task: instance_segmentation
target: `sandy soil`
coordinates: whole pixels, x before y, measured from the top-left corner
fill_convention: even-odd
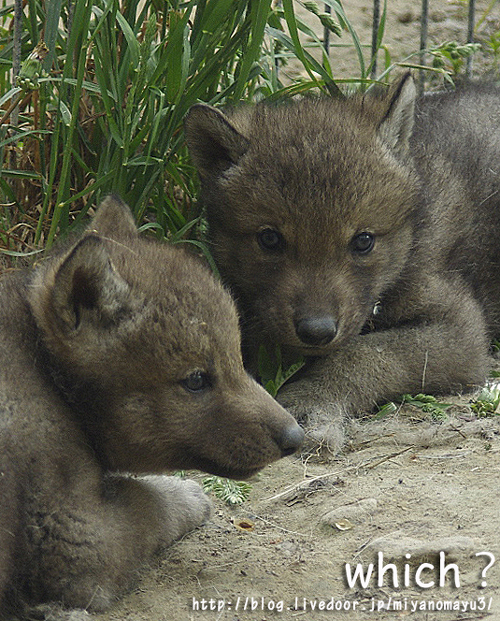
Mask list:
[[[500,620],[500,498],[500,417],[475,420],[467,406],[470,397],[458,399],[447,421],[439,423],[421,419],[421,412],[408,407],[384,420],[352,423],[350,446],[343,456],[327,463],[317,456],[288,458],[265,469],[254,481],[250,500],[234,509],[215,499],[213,520],[162,554],[143,574],[139,585],[111,612],[95,617],[99,621],[169,621],[214,620],[235,621],[357,619],[415,619],[449,621],[485,619]],[[393,58],[403,58],[419,46],[419,2],[390,0],[386,40]],[[436,43],[455,38],[465,41],[465,3],[442,0],[431,3],[430,41]],[[370,43],[371,1],[353,0],[343,3],[363,42]],[[332,49],[337,77],[350,77],[358,72],[352,48]],[[493,17],[485,21],[480,31],[482,37],[500,28],[500,4]],[[359,565],[365,581],[349,585],[348,565],[353,573]],[[479,58],[475,66],[486,67],[492,62]],[[491,559],[487,551],[499,560],[483,573]],[[478,15],[490,2],[478,2]],[[203,475],[193,472],[194,478],[201,480]]]

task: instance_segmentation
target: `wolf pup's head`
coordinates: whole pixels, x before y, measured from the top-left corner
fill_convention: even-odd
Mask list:
[[[295,451],[301,443],[303,432],[291,416],[245,372],[242,361],[237,313],[230,296],[199,261],[179,247],[152,242],[139,236],[128,207],[111,196],[100,207],[88,231],[66,252],[46,261],[35,273],[30,296],[34,316],[51,359],[51,373],[71,406],[76,411],[97,453],[109,469],[140,473],[159,473],[176,468],[197,468],[219,475],[245,478],[272,461]]]
[[[202,180],[202,198],[207,211],[212,249],[224,278],[231,286],[243,310],[250,338],[268,339],[310,355],[322,355],[361,331],[383,292],[397,279],[406,263],[413,243],[416,179],[408,160],[409,141],[413,124],[415,89],[411,76],[407,75],[384,97],[357,97],[346,99],[303,99],[279,105],[259,105],[237,109],[227,115],[206,105],[196,105],[190,110],[186,122],[187,143]]]

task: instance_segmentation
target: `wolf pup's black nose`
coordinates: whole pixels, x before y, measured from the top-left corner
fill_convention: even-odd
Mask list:
[[[297,423],[293,423],[288,427],[286,428],[280,438],[277,439],[278,444],[282,452],[283,456],[291,455],[299,449],[304,439],[304,431]]]
[[[331,342],[334,338],[337,332],[337,324],[335,320],[332,316],[326,315],[327,316],[311,317],[305,318],[297,321],[295,327],[297,335],[302,342],[308,345],[319,346],[325,345]]]

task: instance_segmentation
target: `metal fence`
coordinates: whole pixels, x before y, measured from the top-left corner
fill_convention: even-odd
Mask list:
[[[373,0],[373,10],[372,33],[371,49],[373,61],[371,73],[371,77],[375,78],[377,74],[377,62],[376,58],[377,46],[377,41],[381,17],[381,5],[383,0]],[[420,46],[421,54],[420,61],[423,66],[425,63],[425,55],[424,51],[427,47],[428,35],[429,9],[429,0],[421,0],[420,37]],[[476,0],[468,0],[468,7],[467,34],[466,43],[474,43],[474,34],[476,7]],[[473,56],[471,55],[466,58],[466,76],[471,78],[473,69]],[[325,26],[324,33],[324,43],[326,51],[329,52],[330,40],[330,31]],[[325,13],[331,13],[331,6],[325,3]]]

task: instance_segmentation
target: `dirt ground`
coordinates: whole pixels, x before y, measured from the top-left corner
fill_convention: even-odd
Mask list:
[[[234,509],[215,499],[213,519],[159,556],[151,567],[144,571],[137,588],[110,612],[96,617],[96,621],[245,621],[350,619],[412,619],[448,621],[487,619],[500,621],[500,416],[478,420],[470,413],[469,396],[452,400],[457,404],[443,423],[422,420],[420,412],[410,407],[379,421],[352,422],[350,446],[342,456],[327,462],[316,456],[288,458],[270,466],[252,481],[251,499]],[[388,0],[389,15],[385,39],[394,58],[403,58],[419,46],[419,1]],[[465,40],[466,3],[431,0],[429,34],[432,44],[451,39]],[[364,43],[370,43],[371,1],[349,0],[344,7]],[[337,78],[356,75],[357,65],[352,48],[336,48],[332,50]],[[478,32],[483,37],[500,28],[500,3]],[[475,65],[487,69],[492,61],[478,58]],[[478,2],[478,16],[491,3],[487,0]],[[201,473],[192,473],[197,480],[204,479]],[[298,68],[290,67],[291,77]]]
[[[377,76],[384,70],[385,56],[386,51],[390,59],[390,63],[401,62],[420,63],[418,54],[407,61],[408,56],[419,50],[420,38],[421,0],[387,0],[387,15],[382,47],[377,56]],[[427,50],[448,41],[456,41],[461,44],[465,44],[467,40],[467,28],[468,4],[467,0],[428,0],[428,25]],[[481,43],[482,47],[473,57],[472,70],[474,76],[480,76],[498,69],[488,43],[490,36],[500,30],[500,4],[494,0],[476,0],[475,41]],[[334,78],[339,79],[359,77],[360,73],[359,62],[349,33],[344,32],[341,37],[330,36],[330,60]],[[345,14],[357,33],[363,47],[365,67],[369,65],[371,58],[371,47],[373,8],[373,0],[349,0],[343,3]],[[323,27],[319,24],[318,19],[295,2],[298,14],[322,39]],[[288,79],[293,80],[307,75],[299,62],[291,62],[283,71]],[[315,48],[312,38],[304,38],[303,42],[311,54],[320,60],[322,54]],[[426,63],[431,65],[431,56],[427,54]],[[322,9],[324,5],[318,0],[317,5]],[[429,81],[429,73],[425,78]]]

